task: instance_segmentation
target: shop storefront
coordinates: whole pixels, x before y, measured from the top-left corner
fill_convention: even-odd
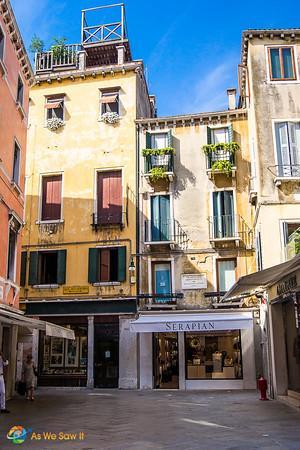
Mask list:
[[[51,337],[42,332],[39,335],[37,343],[32,342],[32,349],[36,348],[39,372],[38,381],[39,385],[48,386],[56,386],[110,388],[137,388],[137,369],[136,356],[137,344],[129,329],[129,322],[136,314],[136,299],[127,299],[125,300],[107,300],[102,302],[91,300],[35,302],[26,303],[26,311],[28,315],[40,317],[54,324],[59,325],[74,332],[75,339],[69,341],[59,336]]]
[[[288,395],[294,397],[300,402],[300,268],[298,270],[284,276],[275,284],[269,287],[267,293],[269,305],[269,311],[271,327],[270,336],[272,352],[273,374],[273,385],[275,395]]]
[[[146,313],[141,314],[137,320],[131,322],[131,331],[140,335],[140,389],[156,389],[250,389],[255,388],[256,378],[255,368],[254,337],[252,311],[229,310],[212,312],[171,312],[167,314],[161,313],[154,314]]]
[[[268,380],[269,393],[270,397],[280,397],[300,407],[300,254],[292,259],[280,264],[258,272],[240,278],[224,297],[223,301],[238,302],[242,298],[256,296],[260,302],[260,325],[267,338],[265,347],[263,365],[264,369],[262,374]]]

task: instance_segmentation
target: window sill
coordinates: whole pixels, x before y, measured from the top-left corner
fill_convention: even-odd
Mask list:
[[[23,192],[17,183],[13,180],[11,180],[11,185],[13,188],[17,193],[19,195],[23,194]]]
[[[300,80],[298,79],[295,79],[291,80],[267,80],[267,83],[270,84],[299,84],[300,82]]]
[[[104,286],[102,287],[108,286],[106,287],[113,286],[119,286],[122,284],[119,282],[97,282],[92,284],[94,285],[92,286],[96,287],[100,287]]]
[[[300,182],[300,177],[292,177],[286,176],[284,177],[275,177],[274,179],[274,183],[276,187],[279,187],[282,183],[295,182]]]
[[[45,221],[41,220],[38,220],[35,222],[37,225],[56,224],[64,223],[64,219],[60,219],[56,220],[49,220]]]
[[[26,118],[25,117],[25,112],[22,105],[19,101],[16,101],[16,103],[17,109],[22,119]]]
[[[32,288],[35,289],[46,289],[44,290],[51,289],[58,289],[59,287],[59,285],[57,284],[36,284],[38,285],[33,285]]]
[[[6,76],[7,72],[7,70],[3,60],[1,58],[0,60],[0,72],[2,76]]]

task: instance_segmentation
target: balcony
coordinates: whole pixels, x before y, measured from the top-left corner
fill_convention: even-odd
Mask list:
[[[252,249],[253,245],[253,235],[252,231],[248,226],[244,220],[240,215],[220,215],[216,216],[211,216],[208,218],[209,224],[209,238],[212,245],[215,246],[233,243],[238,247],[243,246],[247,249]]]
[[[164,222],[160,221],[145,220],[144,229],[145,233],[144,238],[145,245],[173,245],[182,249],[187,248],[188,240],[187,235],[180,225],[178,221],[173,219],[171,219]]]
[[[300,164],[293,164],[289,165],[280,165],[272,166],[268,167],[268,169],[272,174],[274,177],[274,182],[277,187],[281,185],[282,183],[291,182],[300,182]]]
[[[99,215],[95,213],[92,214],[92,221],[91,226],[95,232],[96,231],[97,231],[104,228],[118,228],[123,229],[125,226],[125,222],[127,222],[127,216],[125,212],[120,212],[122,213],[108,213],[104,215]]]
[[[212,179],[217,175],[224,175],[224,174],[228,177],[235,177],[236,173],[236,169],[235,152],[239,149],[239,145],[233,141],[229,143],[217,144],[209,144],[204,146],[204,151],[207,156],[207,173],[210,179]]]
[[[178,304],[178,300],[183,298],[183,293],[172,293],[168,294],[141,294],[138,296],[139,302],[139,310],[152,309],[176,309]]]
[[[63,45],[57,50],[53,50],[37,53],[35,57],[35,74],[42,74],[48,72],[69,70],[78,68],[79,64],[79,52],[81,49],[81,45],[75,44],[70,45]]]
[[[145,176],[148,181],[152,183],[156,182],[160,180],[166,180],[173,181],[174,177],[174,154],[166,154],[159,155],[148,155],[144,157],[145,161]]]

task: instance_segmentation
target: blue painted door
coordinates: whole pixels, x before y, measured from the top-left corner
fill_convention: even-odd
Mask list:
[[[219,238],[234,237],[234,233],[235,229],[234,224],[234,212],[233,191],[218,191],[213,193],[213,211],[214,215],[213,220],[214,234],[214,238]]]
[[[157,195],[151,197],[151,241],[168,241],[171,239],[171,235],[170,230],[171,230],[170,207],[170,195]]]
[[[155,264],[154,268],[155,284],[155,294],[171,294],[172,291],[171,286],[171,268],[169,263],[157,263],[159,264]],[[159,297],[155,299],[156,302],[161,303],[168,302],[170,298]]]

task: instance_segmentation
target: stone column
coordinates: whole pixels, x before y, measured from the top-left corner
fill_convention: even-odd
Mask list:
[[[120,316],[119,321],[119,389],[137,389],[137,333],[131,332],[130,329],[130,323],[134,318],[134,316],[128,318],[128,316],[124,317]]]
[[[275,397],[279,395],[286,395],[288,387],[288,370],[287,366],[286,343],[284,323],[282,311],[282,304],[278,304],[274,305],[269,305],[268,310],[270,322],[270,330],[271,348],[272,370],[273,386]]]
[[[88,355],[87,376],[87,387],[89,388],[93,388],[94,386],[94,316],[88,316]]]
[[[85,50],[82,50],[78,52],[78,66],[79,70],[84,71],[86,68],[86,56],[87,54]]]
[[[17,362],[17,346],[18,326],[13,324],[10,328],[10,346],[9,351],[8,358],[9,364],[7,373],[6,388],[6,396],[7,398],[11,398],[14,393],[15,387],[16,364]]]
[[[249,328],[241,330],[241,347],[242,353],[243,375],[243,385],[244,389],[256,389],[256,374],[255,359],[254,336],[254,332],[253,325]]]
[[[184,336],[186,335],[182,332],[178,332],[178,353],[179,373],[179,389],[181,390],[185,390],[185,341]]]
[[[153,389],[153,358],[152,333],[146,332],[148,333],[140,333],[140,350],[139,355],[140,353],[140,389]]]
[[[125,54],[126,50],[124,45],[118,45],[120,46],[116,46],[118,58],[118,65],[123,65],[125,62]]]

